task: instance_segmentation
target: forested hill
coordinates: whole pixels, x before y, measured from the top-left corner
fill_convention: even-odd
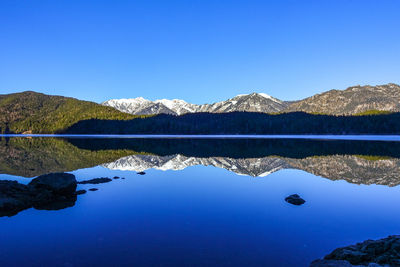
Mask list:
[[[30,91],[4,95],[0,95],[0,133],[21,133],[25,132],[40,133],[53,133],[65,130],[72,125],[80,121],[89,119],[120,120],[132,119],[138,116],[136,116],[120,112],[110,107],[106,107],[92,102],[83,101],[68,97],[47,95]]]
[[[76,134],[400,134],[400,113],[348,116],[320,115],[310,114],[301,112],[285,113],[275,115],[263,113],[237,112],[230,113],[201,113],[187,114],[179,116],[163,114],[146,118],[139,118],[132,120],[119,121],[101,120],[96,119],[84,120],[79,122],[68,129],[63,133]]]
[[[179,116],[162,114],[155,116],[133,115],[121,112],[113,108],[94,103],[61,96],[53,96],[29,91],[6,95],[0,95],[0,133],[37,133],[98,134],[400,134],[400,113],[366,112],[358,115],[344,116],[311,114],[300,112],[273,114],[250,112],[209,113],[192,113]]]

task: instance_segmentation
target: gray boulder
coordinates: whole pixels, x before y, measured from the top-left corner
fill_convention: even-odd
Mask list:
[[[71,174],[65,173],[52,173],[50,174],[42,175],[35,178],[28,184],[28,186],[37,190],[41,190],[43,189],[49,191],[54,194],[61,195],[71,195],[76,191],[77,183],[75,176]]]

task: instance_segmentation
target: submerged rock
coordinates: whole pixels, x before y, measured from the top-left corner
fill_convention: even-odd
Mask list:
[[[146,173],[142,171],[137,173],[139,175],[145,175]]]
[[[301,205],[305,203],[306,201],[303,199],[297,194],[293,194],[285,198],[285,201],[291,204],[296,205]]]
[[[77,195],[79,195],[84,194],[88,191],[84,190],[79,190],[74,193]]]
[[[400,235],[395,235],[385,238],[377,240],[368,240],[357,244],[344,247],[336,249],[331,253],[324,257],[324,260],[314,261],[312,264],[315,262],[326,261],[345,261],[353,266],[400,266]],[[313,267],[321,266],[323,265],[310,265]]]
[[[65,173],[55,173],[51,174],[43,175],[34,179],[27,185],[21,184],[15,181],[7,181],[9,180],[0,181],[0,216],[12,216],[23,210],[33,207],[37,209],[56,210],[73,206],[76,200],[76,196],[75,192],[77,183],[74,175]]]
[[[88,180],[78,182],[78,184],[96,184],[107,183],[112,181],[112,179],[104,177],[100,178],[95,178]]]
[[[89,191],[97,191],[99,189],[95,188],[90,188]]]
[[[116,176],[114,176],[113,179],[120,179],[120,177]]]
[[[310,265],[310,267],[363,267],[360,265],[353,265],[348,262],[349,261],[339,260],[326,260],[321,259],[313,261]],[[372,267],[371,265],[370,267]],[[376,265],[375,267],[377,267]]]

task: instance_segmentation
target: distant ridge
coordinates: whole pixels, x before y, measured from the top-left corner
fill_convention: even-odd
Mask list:
[[[215,113],[220,113],[240,111],[271,113],[279,112],[288,107],[287,103],[263,93],[252,93],[250,94],[238,95],[228,100],[209,104],[198,105],[189,103],[183,100],[175,99],[172,100],[164,99],[152,101],[145,99],[141,97],[129,99],[114,99],[103,102],[102,105],[113,107],[120,111],[132,114],[139,115],[166,114],[180,115],[188,113],[206,112]]]
[[[285,112],[301,111],[311,113],[319,113],[335,115],[348,115],[361,113],[373,110],[395,112],[400,112],[400,86],[394,83],[390,83],[385,85],[369,86],[371,85],[361,86],[359,85],[350,87],[345,90],[332,90],[319,94],[310,97],[294,103],[284,110]]]
[[[183,100],[175,99],[172,100],[164,99],[153,101],[148,100],[141,97],[129,99],[113,99],[103,102],[102,105],[113,107],[120,111],[132,114],[139,115],[169,114],[178,115],[201,112],[220,113],[240,111],[269,113],[292,112],[300,111],[310,113],[315,113],[333,115],[351,115],[371,111],[377,111],[400,112],[400,86],[394,83],[390,83],[385,85],[369,86],[371,85],[349,87],[345,90],[332,90],[297,101],[283,101],[263,93],[255,93],[238,95],[228,100],[209,104],[198,105],[189,103]]]

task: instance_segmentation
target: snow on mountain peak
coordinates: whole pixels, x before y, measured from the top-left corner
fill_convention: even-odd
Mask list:
[[[154,103],[160,103],[162,104],[171,110],[172,110],[178,114],[179,115],[186,113],[190,113],[194,112],[198,109],[198,105],[187,103],[186,101],[179,99],[171,99],[173,100],[165,99],[162,99],[154,101]]]
[[[151,101],[140,97],[128,99],[115,99],[104,102],[103,105],[110,106],[115,108],[123,112],[140,115],[157,114],[164,113],[180,115],[188,113],[203,112],[219,113],[239,111],[260,112],[277,112],[282,110],[286,107],[286,103],[270,96],[264,93],[254,93],[250,94],[240,94],[233,98],[223,101],[210,104],[196,105],[198,104],[192,104],[180,99],[162,99]],[[249,102],[248,101],[246,96],[255,96],[270,100],[273,102],[264,101],[255,99]]]
[[[117,99],[113,99],[103,102],[103,104],[106,103],[137,103],[152,102],[149,100],[145,99],[142,97],[138,97],[134,98],[127,98]]]
[[[261,95],[263,97],[271,100],[278,103],[282,103],[283,102],[267,94],[263,93],[259,93],[259,95]]]
[[[257,93],[260,95],[266,98],[271,99],[273,98],[269,95],[264,93]]]

